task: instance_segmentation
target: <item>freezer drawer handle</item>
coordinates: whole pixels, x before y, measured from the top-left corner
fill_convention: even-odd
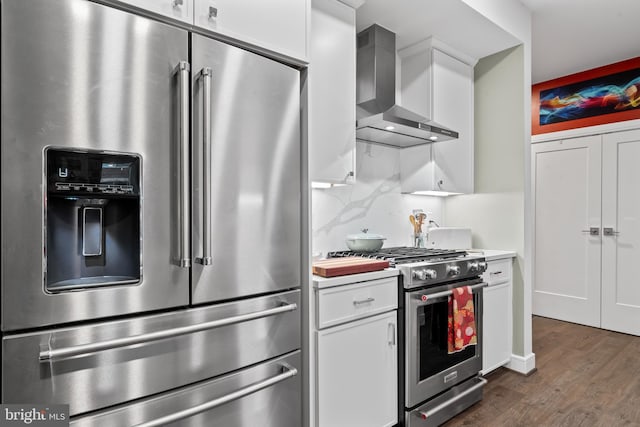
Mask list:
[[[417,415],[424,420],[428,419],[446,407],[451,405],[456,402],[480,388],[484,387],[488,382],[486,379],[478,377],[479,382],[468,389],[464,391],[452,398],[434,407],[427,411],[416,411]]]
[[[190,129],[189,106],[189,85],[190,63],[181,60],[176,69],[178,76],[179,98],[179,168],[177,192],[179,200],[179,205],[177,211],[178,236],[179,236],[178,242],[179,246],[177,256],[177,262],[180,267],[187,268],[191,266],[190,240],[190,217],[191,219],[189,193],[190,195],[189,179],[190,175],[189,160],[189,133]]]
[[[199,74],[198,78],[202,81],[203,103],[203,171],[203,224],[202,257],[197,257],[196,262],[205,266],[212,264],[211,249],[211,224],[212,220],[211,213],[211,169],[212,165],[211,152],[211,91],[212,69],[205,66]]]
[[[135,427],[152,427],[163,426],[173,422],[187,418],[212,409],[235,400],[239,399],[288,379],[297,375],[298,373],[297,369],[285,364],[280,364],[282,373],[257,383],[253,384],[221,397],[207,402],[181,411],[134,426]]]
[[[145,343],[213,329],[288,312],[297,310],[297,304],[292,303],[265,310],[244,314],[208,322],[138,335],[99,342],[57,349],[47,349],[40,352],[39,357],[40,362],[47,362],[53,359],[63,358],[76,356],[133,345]]]

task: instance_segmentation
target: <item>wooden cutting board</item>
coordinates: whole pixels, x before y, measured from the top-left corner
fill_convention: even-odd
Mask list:
[[[313,274],[314,274],[324,277],[331,277],[382,270],[389,267],[389,261],[359,257],[344,257],[342,258],[332,258],[313,262],[312,266]]]

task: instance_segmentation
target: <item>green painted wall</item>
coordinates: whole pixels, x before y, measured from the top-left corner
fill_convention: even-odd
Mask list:
[[[522,45],[481,59],[475,67],[475,92],[474,97],[475,119],[475,194],[447,197],[444,208],[444,219],[447,226],[467,226],[473,229],[473,247],[478,248],[516,251],[517,255],[514,265],[513,278],[513,353],[525,357],[524,332],[524,212],[525,163],[523,138],[525,126],[524,100],[524,49]]]

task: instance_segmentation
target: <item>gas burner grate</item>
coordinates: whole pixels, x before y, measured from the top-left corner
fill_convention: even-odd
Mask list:
[[[358,256],[368,258],[385,260],[389,261],[391,266],[415,262],[443,260],[467,255],[467,252],[460,250],[436,249],[407,247],[392,247],[390,248],[384,248],[378,251],[372,252],[344,251],[334,251],[327,254],[328,258],[339,257]]]

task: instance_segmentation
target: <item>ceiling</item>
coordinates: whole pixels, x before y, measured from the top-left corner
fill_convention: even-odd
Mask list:
[[[396,33],[396,50],[401,49],[426,39],[431,36],[460,52],[477,59],[496,53],[520,43],[517,39],[493,23],[461,0],[367,0],[357,11],[357,17],[356,21],[357,31],[361,31],[374,23],[378,24]]]
[[[613,63],[640,55],[638,44],[640,37],[640,0],[520,0],[532,13],[532,82],[537,83],[592,68]],[[367,0],[357,11],[357,31],[361,30],[376,22],[397,34],[397,49],[401,49],[432,36],[459,51],[478,59],[519,44],[519,40],[495,25],[461,0]]]
[[[638,44],[640,40],[640,1],[636,0],[519,0],[532,11],[532,82],[536,83],[635,57],[640,55]]]

